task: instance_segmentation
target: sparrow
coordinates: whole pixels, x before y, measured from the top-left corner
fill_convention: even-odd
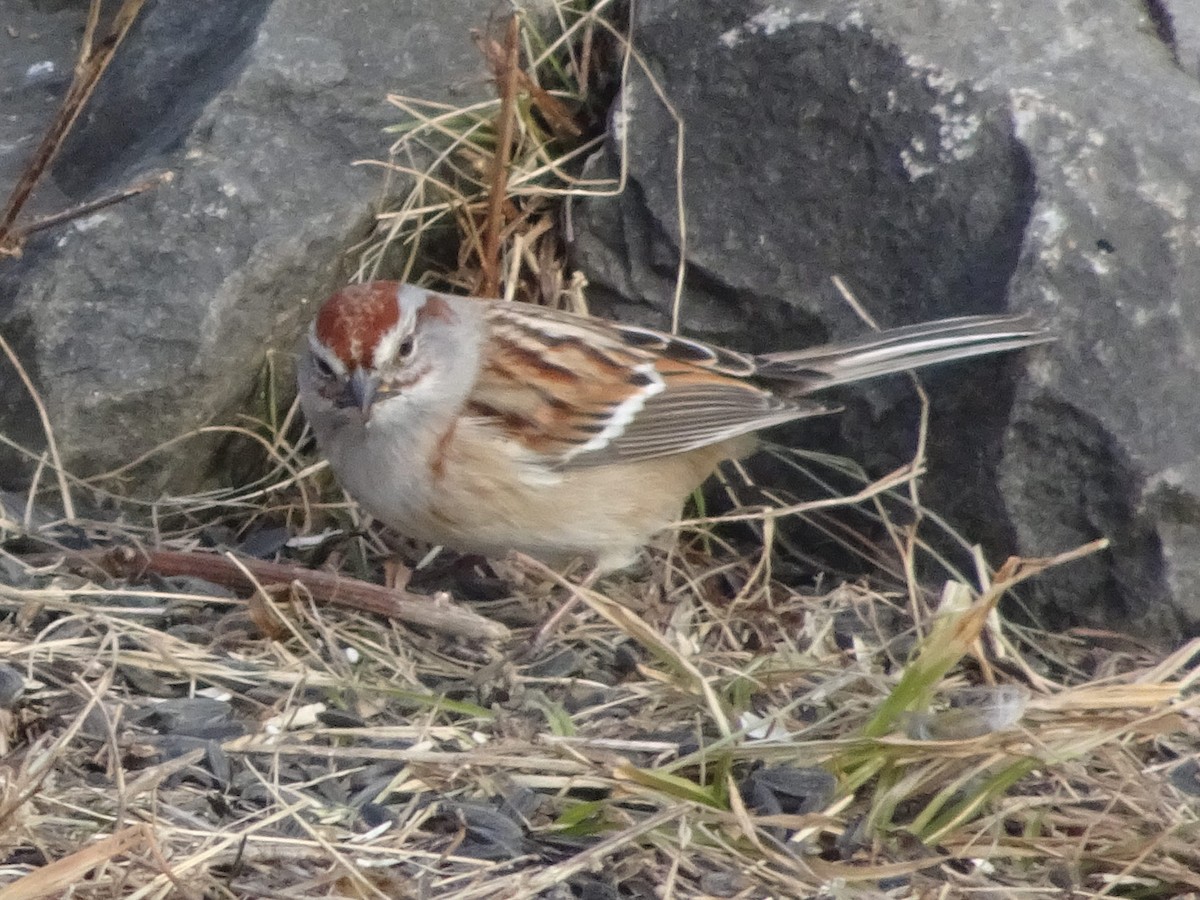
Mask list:
[[[299,400],[319,446],[343,488],[372,516],[408,536],[469,553],[498,557],[515,550],[556,566],[583,556],[601,573],[626,567],[649,540],[678,520],[684,500],[723,462],[753,452],[760,429],[837,410],[809,395],[826,388],[949,361],[1013,350],[1052,339],[1029,315],[967,316],[890,329],[842,343],[762,354],[744,353],[656,330],[527,304],[445,294],[411,284],[377,281],[346,287],[322,303],[297,360]]]

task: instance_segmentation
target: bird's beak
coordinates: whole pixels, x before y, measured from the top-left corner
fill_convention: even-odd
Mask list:
[[[346,388],[350,404],[358,408],[365,418],[369,418],[371,409],[379,387],[379,381],[377,376],[369,374],[361,368],[356,368],[351,375]]]

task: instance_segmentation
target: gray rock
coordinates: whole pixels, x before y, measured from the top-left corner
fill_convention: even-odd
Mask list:
[[[635,30],[640,50],[687,126],[683,169],[687,228],[685,330],[757,351],[841,336],[862,328],[828,283],[838,273],[884,325],[1000,308],[1033,309],[1054,324],[1060,343],[1006,359],[952,366],[925,379],[935,396],[926,501],[999,558],[1010,551],[1043,556],[1107,535],[1111,551],[1044,576],[1036,586],[1048,621],[1126,628],[1166,642],[1200,630],[1200,473],[1193,448],[1200,445],[1200,218],[1194,186],[1200,175],[1200,94],[1196,12],[1185,0],[969,3],[946,0],[639,0]],[[316,0],[151,2],[36,202],[40,213],[109,192],[151,172],[171,171],[171,184],[31,240],[22,260],[0,264],[0,326],[40,387],[68,465],[81,475],[110,468],[186,431],[242,411],[270,347],[280,350],[283,369],[312,304],[343,278],[342,253],[366,231],[380,182],[350,161],[385,154],[383,128],[400,117],[382,98],[390,90],[462,100],[490,90],[468,32],[495,11],[491,0],[406,5],[366,0],[349,13]],[[610,151],[590,164],[593,175],[628,167],[628,188],[619,198],[576,204],[577,261],[592,281],[596,309],[664,325],[679,253],[675,126],[647,78],[635,73],[617,113]],[[0,0],[0,19],[19,31],[0,60],[0,176],[11,177],[35,144],[72,66],[71,47],[85,5]],[[916,405],[901,378],[869,387],[836,424],[849,454],[880,472],[911,455]],[[0,363],[0,432],[38,450],[42,437],[30,402],[6,366]],[[192,444],[160,457],[158,477],[180,491],[203,478],[213,448]],[[20,470],[0,456],[0,487],[19,487]]]
[[[1166,30],[1174,50],[1179,65],[1192,76],[1200,77],[1200,6],[1190,0],[1145,0],[1147,9],[1158,21],[1160,30]]]
[[[106,470],[193,428],[227,420],[244,407],[271,348],[281,349],[279,384],[289,385],[290,354],[312,305],[342,280],[342,252],[367,229],[382,184],[377,170],[350,165],[362,158],[385,158],[391,139],[381,131],[402,117],[385,99],[389,91],[449,99],[466,84],[474,94],[489,91],[484,64],[469,32],[487,22],[492,0],[423,4],[368,0],[348,9],[316,0],[254,0],[246,3],[198,2],[148,3],[55,168],[53,190],[72,203],[102,195],[156,171],[173,172],[172,183],[31,240],[21,261],[0,266],[0,326],[34,377],[51,414],[66,464],[79,475]],[[12,172],[40,137],[47,85],[36,81],[5,89],[5,97],[25,97],[24,137],[0,146],[0,171]],[[0,431],[28,446],[40,448],[43,438],[26,397],[4,363],[0,399]],[[179,491],[201,480],[212,448],[194,443],[159,458],[162,478]],[[59,40],[55,72],[70,72],[70,44]],[[74,14],[77,29],[82,6],[43,18],[47,28]],[[4,481],[20,481],[10,459],[3,459]],[[154,492],[156,481],[147,475],[141,491]],[[25,3],[0,0],[0,10]]]
[[[1194,187],[1200,174],[1200,84],[1177,64],[1144,11],[1122,0],[1078,4],[1037,0],[984,4],[928,0],[783,0],[779,2],[646,0],[637,5],[639,49],[686,127],[682,170],[687,228],[684,329],[753,349],[808,343],[852,330],[855,317],[828,287],[829,275],[841,274],[864,305],[886,324],[1002,308],[1032,309],[1052,323],[1060,342],[1002,362],[973,362],[925,379],[936,396],[926,499],[1000,559],[1009,552],[1048,556],[1105,535],[1114,541],[1110,551],[1045,575],[1034,587],[1050,625],[1077,622],[1135,631],[1167,643],[1200,629],[1200,487],[1194,449],[1200,442],[1200,219]],[[619,198],[590,200],[575,209],[577,255],[601,308],[663,324],[680,250],[676,193],[676,123],[645,76],[638,74],[614,114],[615,136],[606,155],[590,163],[594,175],[627,167],[628,187]],[[852,455],[881,470],[911,454],[913,410],[899,381],[871,388],[872,410],[854,410],[839,423]]]
[[[25,690],[25,682],[24,677],[18,669],[6,664],[0,664],[0,710],[12,710],[16,705],[18,700]]]

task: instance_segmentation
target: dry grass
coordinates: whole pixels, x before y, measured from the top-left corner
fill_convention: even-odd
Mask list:
[[[905,894],[945,883],[964,891],[1071,885],[1077,892],[1171,896],[1200,888],[1195,805],[1195,644],[1163,659],[1119,640],[1102,649],[1080,638],[1045,636],[1018,655],[989,615],[990,597],[974,602],[953,585],[938,610],[925,608],[929,633],[915,627],[901,595],[882,596],[851,584],[814,596],[770,580],[760,559],[724,558],[685,544],[638,578],[612,579],[533,664],[514,664],[514,646],[465,642],[303,602],[274,603],[196,593],[204,585],[98,583],[53,570],[1,591],[0,653],[26,678],[26,694],[3,715],[0,880],[13,882],[1,897],[50,896],[70,882],[77,897],[226,896],[534,896],[564,880],[597,896],[754,896],[800,896],[843,884],[845,896],[895,885]],[[503,571],[513,590],[478,606],[520,632],[564,596],[563,583],[546,571],[513,565]]]
[[[799,504],[751,485],[737,466],[725,474],[732,495],[755,489],[766,505],[690,520],[672,548],[651,553],[641,571],[605,580],[534,661],[520,659],[523,637],[578,587],[530,561],[415,566],[413,590],[450,589],[457,607],[506,626],[512,640],[481,640],[313,602],[314,582],[250,564],[236,590],[162,570],[102,572],[97,555],[66,548],[122,542],[214,560],[208,545],[280,544],[274,555],[378,580],[390,541],[333,494],[327,475],[294,441],[293,412],[235,429],[264,448],[265,477],[245,489],[139,505],[117,500],[114,485],[136,476],[136,465],[86,483],[41,460],[85,509],[99,497],[122,512],[105,523],[39,521],[48,500],[4,512],[0,572],[0,824],[0,897],[420,897],[1179,896],[1199,891],[1196,642],[1163,656],[1117,635],[1049,634],[1005,624],[994,611],[999,596],[1063,558],[947,573],[941,584],[918,583],[918,559],[940,561],[926,537],[941,524],[919,501],[920,450],[907,468],[873,482],[842,461],[779,450],[819,497]],[[614,188],[577,183],[568,160],[592,145],[550,120],[583,108],[588,59],[624,60],[601,5],[577,15],[563,2],[554,39],[530,27],[483,42],[502,85],[495,103],[457,111],[397,100],[410,117],[387,168],[432,153],[438,165],[419,168],[415,191],[383,218],[380,238],[364,249],[363,275],[385,265],[418,266],[439,228],[463,236],[442,281],[473,289],[497,277],[514,296],[559,304],[577,301],[554,228],[561,193]],[[872,563],[875,577],[818,591],[789,585],[780,524],[799,515]],[[752,524],[761,541],[747,554],[716,521]],[[882,540],[851,530],[835,513],[852,505]],[[860,483],[852,497],[834,497],[833,480]],[[505,133],[507,168],[491,162]]]

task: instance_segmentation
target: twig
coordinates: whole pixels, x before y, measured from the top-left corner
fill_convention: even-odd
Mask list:
[[[920,587],[916,573],[916,547],[918,543],[918,532],[925,514],[920,498],[919,479],[913,479],[908,482],[909,506],[913,518],[900,530],[887,515],[880,498],[876,497],[874,502],[882,522],[903,566],[909,601],[915,622],[921,623]],[[917,374],[909,371],[908,376],[919,401],[919,411],[916,444],[909,465],[914,469],[924,469],[927,461],[927,447],[929,435],[930,398]],[[840,275],[834,275],[830,278],[843,300],[872,330],[879,331],[880,325],[861,304]]]
[[[64,513],[68,522],[75,523],[76,516],[65,471],[60,457],[49,416],[37,390],[17,356],[4,337],[0,334],[0,348],[13,366],[35,405],[47,443],[47,448],[51,457],[62,498]]]
[[[503,59],[494,63],[501,101],[498,122],[497,146],[493,159],[490,190],[481,246],[481,267],[484,272],[480,294],[490,297],[499,295],[500,265],[500,235],[503,223],[503,207],[507,197],[508,170],[510,165],[515,124],[517,90],[519,20],[514,16],[509,19],[505,40]]]
[[[98,41],[94,40],[102,4],[101,0],[92,0],[73,79],[51,124],[21,177],[16,184],[0,217],[0,255],[18,256],[27,230],[14,230],[13,225],[62,146],[67,136],[139,13],[146,0],[125,0],[117,11],[106,35]]]
[[[11,239],[20,244],[30,235],[65,222],[79,218],[136,196],[173,180],[174,172],[165,171],[146,178],[120,190],[101,197],[37,219],[33,222],[11,232]]]
[[[506,62],[510,58],[507,50],[494,40],[481,40],[480,44],[485,55],[499,78],[514,77],[518,91],[527,93],[532,107],[536,108],[556,137],[562,139],[579,138],[583,133],[582,128],[576,123],[568,106],[539,85],[530,73]]]
[[[457,606],[443,596],[427,597],[390,589],[332,572],[309,569],[302,566],[245,558],[235,561],[211,553],[162,550],[136,550],[127,546],[105,551],[85,551],[71,555],[69,559],[96,564],[115,577],[135,577],[150,571],[162,576],[188,576],[200,578],[236,590],[246,590],[248,578],[239,567],[239,562],[260,582],[268,584],[301,583],[316,600],[380,615],[434,631],[470,639],[499,641],[507,639],[511,633],[504,625]]]
[[[78,851],[35,870],[0,890],[1,900],[34,900],[52,895],[78,885],[88,873],[100,866],[111,862],[116,858],[148,847],[152,842],[152,831],[149,825],[140,824],[127,827],[97,842],[85,845]]]

